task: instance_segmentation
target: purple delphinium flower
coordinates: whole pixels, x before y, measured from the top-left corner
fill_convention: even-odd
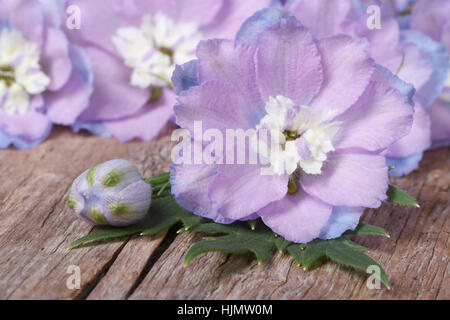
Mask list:
[[[33,0],[1,0],[0,5],[0,148],[5,148],[12,145],[20,149],[30,148],[40,143],[47,137],[53,124],[69,125],[74,123],[83,110],[87,107],[92,88],[92,76],[89,62],[81,49],[69,43],[65,35],[62,31],[62,22],[60,16],[60,5],[58,1]]]
[[[183,207],[197,214],[222,223],[259,217],[275,232],[293,242],[308,242],[316,238],[328,239],[338,237],[346,230],[355,228],[365,207],[376,208],[385,200],[388,186],[388,167],[383,153],[390,145],[410,132],[413,119],[413,108],[408,98],[391,85],[394,76],[386,70],[379,69],[369,55],[367,41],[343,35],[316,40],[307,29],[285,11],[276,9],[267,9],[257,13],[243,24],[236,42],[229,40],[212,40],[201,42],[197,49],[197,61],[176,69],[174,79],[196,79],[197,84],[180,92],[175,110],[176,124],[190,132],[194,146],[203,143],[195,138],[194,121],[201,121],[204,129],[214,128],[221,131],[224,137],[226,129],[258,130],[271,127],[270,132],[281,151],[280,157],[270,158],[268,164],[228,164],[219,158],[214,164],[180,163],[176,160],[171,166],[171,186],[176,200]],[[263,169],[269,169],[271,174],[261,174]],[[262,16],[271,18],[262,21]]]
[[[426,1],[420,0],[414,5],[410,21],[410,25],[411,29],[419,31],[427,35],[436,41],[440,42],[446,49],[449,54],[450,52],[450,1],[446,0],[436,0]],[[434,146],[446,146],[450,145],[450,71],[447,76],[444,88],[440,94],[439,98],[431,106],[429,111],[432,122],[432,127],[431,134]]]
[[[414,123],[410,134],[389,147],[386,153],[389,164],[395,168],[390,172],[390,176],[400,176],[408,173],[417,168],[423,154],[431,145],[431,126],[430,113],[425,110],[435,101],[443,87],[449,67],[447,54],[442,46],[424,34],[411,30],[401,30],[397,19],[391,15],[392,8],[379,1],[339,0],[334,1],[320,0],[293,0],[286,3],[285,8],[292,13],[318,37],[325,37],[340,34],[346,34],[367,39],[370,44],[370,54],[376,63],[388,69],[401,79],[413,85],[416,91],[413,98],[415,105]],[[368,27],[369,14],[365,11],[369,5],[377,4],[381,11],[381,22],[380,29]],[[391,4],[400,5],[400,2]],[[403,1],[405,6],[408,1]]]
[[[171,77],[176,64],[182,64],[194,58],[194,52],[199,40],[214,37],[233,37],[244,20],[256,11],[269,5],[272,0],[177,0],[173,1],[161,0],[88,0],[69,0],[65,6],[77,5],[81,10],[81,29],[68,31],[70,38],[84,46],[92,62],[95,75],[94,90],[89,107],[79,118],[73,129],[85,128],[96,134],[105,135],[111,134],[123,142],[136,138],[148,140],[156,136],[159,132],[173,116],[173,108],[176,96],[172,88]]]
[[[80,217],[92,224],[99,225],[126,226],[134,224],[141,220],[146,214],[150,206],[152,193],[151,186],[143,180],[142,176],[134,164],[126,160],[120,159],[108,161],[88,170],[83,173],[74,181],[67,201],[70,208]]]

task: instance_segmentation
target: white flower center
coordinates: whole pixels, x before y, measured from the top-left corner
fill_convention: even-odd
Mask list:
[[[125,65],[133,69],[130,82],[134,86],[144,89],[152,87],[163,87],[171,84],[170,80],[176,64],[182,64],[195,58],[195,50],[198,43],[202,38],[195,24],[185,23],[179,23],[160,13],[158,13],[153,16],[146,15],[143,18],[140,28],[132,27],[126,27],[118,29],[116,34],[112,39],[115,46],[121,56],[124,60]]]
[[[41,67],[39,63],[40,55],[36,43],[28,42],[20,31],[13,29],[3,28],[0,35],[0,107],[8,114],[12,115],[26,113],[30,107],[30,95],[35,95],[43,92],[50,83],[50,79],[41,71]]]
[[[257,129],[265,129],[270,131],[271,139],[271,147],[263,150],[263,154],[266,154],[274,173],[279,174],[292,174],[300,167],[306,174],[321,174],[324,161],[327,159],[327,153],[335,150],[333,146],[333,139],[340,127],[340,122],[330,122],[335,114],[332,110],[324,110],[314,109],[308,106],[296,106],[291,99],[279,95],[274,98],[270,97],[265,106],[267,114],[258,124]]]

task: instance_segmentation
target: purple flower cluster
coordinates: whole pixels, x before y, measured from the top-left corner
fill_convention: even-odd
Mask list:
[[[417,2],[411,16],[399,18],[392,13],[407,10],[412,1],[397,1],[388,7],[379,1],[359,1],[293,0],[280,2],[277,6],[257,12],[244,23],[234,41],[212,40],[200,44],[197,50],[197,60],[176,68],[173,81],[185,84],[181,87],[175,111],[177,125],[189,131],[193,146],[207,149],[210,145],[196,139],[194,122],[199,121],[207,128],[255,130],[270,129],[282,152],[275,157],[266,157],[271,174],[261,174],[264,164],[228,164],[224,155],[218,154],[214,164],[175,161],[171,167],[172,190],[179,204],[197,214],[221,223],[260,218],[275,232],[294,242],[308,242],[315,238],[328,239],[340,236],[344,231],[355,228],[364,209],[378,207],[386,198],[389,165],[395,166],[390,175],[397,176],[408,173],[417,167],[422,155],[433,144],[448,144],[448,106],[444,108],[447,96],[449,61],[446,33],[449,1]],[[374,3],[379,9],[378,26],[370,27],[368,23]]]
[[[67,5],[77,5],[82,13],[81,28],[67,31],[71,40],[84,47],[92,63],[94,76],[94,87],[89,106],[80,116],[74,126],[76,130],[84,128],[101,135],[112,135],[123,142],[136,138],[148,140],[156,136],[172,117],[176,96],[172,87],[171,78],[175,65],[184,63],[195,58],[195,48],[200,40],[219,37],[232,38],[244,20],[256,11],[269,5],[271,0],[177,0],[173,1],[161,0],[110,0],[68,0]]]
[[[425,1],[421,0],[416,3],[413,9],[410,20],[410,29],[421,32],[444,46],[447,51],[450,55],[450,1],[444,0],[437,0]],[[432,103],[429,109],[429,113],[432,121],[431,134],[434,146],[446,146],[450,145],[450,73],[444,74],[446,79],[443,90],[440,93],[439,98]],[[446,69],[442,68],[443,72]]]
[[[171,119],[176,96],[172,88],[171,76],[176,64],[182,64],[194,58],[195,48],[200,40],[217,37],[233,37],[244,20],[258,10],[270,5],[271,0],[109,0],[0,0],[0,149],[12,145],[21,149],[30,148],[40,143],[48,136],[53,124],[72,126],[75,131],[85,129],[102,136],[113,136],[124,142],[136,138],[148,140],[156,136],[162,127]],[[67,26],[67,22],[74,23],[72,27]]]
[[[177,124],[194,135],[193,121],[202,121],[204,128],[237,129],[269,128],[283,138],[278,140],[283,151],[281,157],[285,166],[281,171],[277,158],[268,160],[272,174],[261,175],[261,164],[226,164],[219,157],[214,165],[180,163],[171,166],[172,190],[179,204],[197,214],[223,223],[260,217],[273,230],[290,241],[307,242],[318,237],[325,239],[333,238],[356,226],[365,207],[376,208],[385,200],[388,186],[388,168],[384,154],[391,145],[408,134],[412,128],[414,110],[409,90],[413,89],[384,68],[378,67],[370,56],[369,43],[365,40],[343,35],[315,39],[311,32],[285,10],[273,8],[258,13],[245,23],[236,40],[211,40],[201,43],[197,50],[196,68],[178,68],[174,78],[197,78],[197,84],[180,93],[175,111]]]
[[[69,42],[66,35],[62,30],[63,22],[60,13],[62,9],[60,1],[30,0],[1,0],[0,5],[0,148],[5,148],[12,145],[20,149],[30,148],[42,142],[48,136],[53,124],[70,125],[75,123],[80,114],[89,106],[89,98],[92,91],[93,77],[91,69],[91,63],[82,48]]]
[[[400,24],[396,17],[391,14],[391,6],[399,10],[405,10],[412,1],[393,1],[389,7],[380,1],[359,1],[345,0],[335,1],[317,0],[313,1],[303,0],[287,1],[285,9],[292,13],[318,37],[323,37],[341,34],[347,34],[353,37],[366,38],[370,44],[370,54],[376,63],[386,68],[407,83],[412,84],[416,92],[413,97],[415,105],[414,123],[410,134],[389,147],[386,153],[389,164],[396,168],[389,173],[393,176],[400,176],[408,173],[417,168],[424,151],[431,147],[432,141],[441,140],[435,134],[431,138],[431,130],[442,132],[442,125],[445,121],[434,121],[432,126],[430,116],[434,108],[429,108],[436,100],[441,92],[449,70],[449,60],[447,52],[437,38],[432,39],[425,34],[409,28],[401,29]],[[380,9],[380,28],[369,28],[367,24],[370,19],[370,13],[369,6],[376,4]],[[422,6],[419,2],[414,8],[420,17],[424,17],[423,11],[420,6],[430,7],[426,0]],[[439,10],[446,10],[443,5]],[[423,24],[429,25],[429,20]],[[445,125],[448,129],[448,120]]]
[[[427,148],[450,144],[450,87],[449,64],[450,40],[450,0],[394,0],[390,2],[355,0],[0,0],[0,147],[30,148],[45,140],[54,124],[69,126],[75,131],[84,129],[101,136],[113,136],[123,142],[134,139],[151,140],[171,120],[191,134],[193,146],[204,148],[206,142],[195,137],[195,122],[200,121],[205,129],[214,129],[225,136],[228,129],[270,132],[271,146],[258,141],[257,155],[266,161],[258,164],[232,164],[223,160],[225,155],[215,151],[215,163],[174,163],[171,168],[172,191],[180,205],[196,214],[224,223],[261,217],[274,231],[295,242],[307,242],[315,238],[333,238],[356,226],[364,208],[377,208],[386,198],[389,165],[395,168],[389,174],[398,177],[415,169]],[[152,191],[141,187],[138,207],[132,210],[107,206],[101,201],[104,191],[100,186],[108,177],[95,178],[87,171],[74,189],[72,203],[80,215],[90,214],[92,223],[120,225],[130,223],[116,218],[113,211],[126,215],[131,211],[142,217],[148,204],[144,199]],[[134,171],[133,182],[141,181],[137,173],[124,163],[111,163]],[[87,202],[87,207],[75,206]]]

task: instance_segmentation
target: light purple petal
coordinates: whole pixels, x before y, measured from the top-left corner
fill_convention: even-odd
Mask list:
[[[256,55],[257,67],[257,80],[263,101],[267,101],[272,96],[282,95],[292,100],[298,105],[308,104],[320,89],[323,80],[321,58],[316,45],[309,31],[297,22],[294,18],[283,19],[268,28],[261,33],[255,45],[258,50]]]
[[[357,39],[353,39],[347,36],[337,36],[317,41],[321,53],[324,73],[324,81],[321,90],[312,102],[312,106],[319,108],[332,109],[339,113],[343,112],[352,106],[362,94],[368,85],[375,69],[375,65],[368,53],[368,44],[365,40]]]
[[[331,36],[342,33],[342,26],[345,22],[348,15],[352,7],[351,1],[347,0],[332,1],[328,0],[298,0],[288,2],[286,8],[294,14],[296,18],[311,30],[316,38],[319,38]]]
[[[261,175],[261,167],[257,165],[235,165],[219,165],[217,174],[211,183],[209,191],[209,196],[215,207],[222,216],[231,219],[241,219],[254,213],[270,203],[281,199],[287,194],[288,176],[286,175],[281,176],[277,175]]]
[[[407,99],[396,90],[379,83],[372,82],[363,95],[353,107],[343,114],[336,118],[337,122],[341,120],[342,124],[334,145],[336,149],[353,148],[361,148],[371,151],[377,151],[386,148],[410,132],[413,120],[413,107],[408,103]]]
[[[431,122],[430,117],[423,107],[418,103],[416,103],[414,109],[414,117],[412,127],[410,133],[396,142],[390,146],[386,155],[389,157],[397,157],[397,158],[410,156],[415,155],[421,153],[426,150],[431,146]]]
[[[323,167],[321,175],[313,175],[303,174],[300,178],[300,183],[305,191],[328,204],[335,206],[343,206],[376,208],[380,206],[382,201],[387,199],[386,193],[388,186],[388,169],[384,156],[360,153],[340,152],[328,153],[328,158]]]
[[[170,167],[170,181],[172,189],[171,190],[175,197],[175,199],[179,205],[197,215],[213,220],[218,223],[230,223],[235,220],[225,218],[215,210],[208,196],[208,192],[210,184],[216,172],[216,167],[214,166],[179,164],[172,163]]]
[[[227,129],[243,129],[254,128],[259,121],[259,109],[255,110],[248,105],[236,87],[220,81],[211,80],[206,82],[199,86],[193,87],[188,90],[181,93],[178,98],[178,103],[175,108],[176,122],[182,128],[187,129],[193,134],[195,121],[202,121],[203,130],[212,129],[218,129],[224,132]]]
[[[44,35],[44,18],[41,6],[38,0],[17,0],[7,2],[10,23],[12,27],[20,30],[24,34],[28,41],[31,41],[37,44],[40,49],[43,45]]]
[[[267,101],[272,96],[282,95],[292,100],[299,105],[307,104],[313,99],[320,89],[323,79],[323,73],[320,54],[316,45],[309,31],[292,18],[290,19],[283,19],[265,30],[260,35],[255,45],[258,48],[256,56],[257,66],[257,80],[263,101]]]
[[[257,11],[269,6],[272,0],[225,0],[219,12],[211,23],[203,29],[207,37],[232,39],[234,38],[239,29],[246,19],[252,15]],[[213,0],[213,2],[218,2],[220,1]]]
[[[191,0],[187,1],[183,0],[174,0],[170,1],[164,0],[149,0],[150,8],[148,8],[154,12],[163,12],[172,18],[177,21],[195,23],[196,25],[201,27],[209,24],[213,22],[213,19],[218,19],[217,16],[229,0],[225,1],[221,0]]]
[[[130,78],[130,69],[123,65],[123,63],[110,55],[94,48],[86,48],[86,52],[91,60],[94,74],[94,91],[91,97],[91,102],[89,108],[81,115],[81,120],[87,121],[110,120],[117,119],[134,114],[146,104],[150,97],[150,90],[144,90],[134,87],[129,84]]]
[[[432,128],[431,126],[432,133],[431,133],[433,144],[437,144],[441,146],[450,145],[450,103],[439,99],[430,107],[429,111],[432,123]]]
[[[51,123],[45,115],[32,110],[22,115],[6,115],[3,110],[0,109],[0,129],[7,135],[11,137],[16,137],[12,140],[20,141],[19,140],[25,143],[31,143],[34,147],[34,142],[37,140],[41,141],[50,133]]]
[[[72,45],[70,48],[70,54],[71,62],[73,65],[71,77],[67,83],[58,92],[50,92],[46,94],[47,115],[52,122],[59,124],[68,125],[73,124],[83,111],[89,106],[90,98],[93,88],[93,79],[92,68],[89,61],[84,53],[84,51],[77,47]]]
[[[126,142],[136,138],[146,141],[150,140],[158,135],[161,130],[168,122],[173,115],[173,106],[176,100],[175,95],[171,89],[166,89],[162,98],[157,101],[146,106],[134,115],[121,119],[110,121],[105,121],[104,124],[106,129],[121,142]]]
[[[413,6],[413,12],[411,18],[411,28],[422,32],[437,41],[440,41],[444,25],[448,22],[448,15],[450,11],[450,2],[446,0],[420,0]]]
[[[63,32],[54,28],[47,28],[46,33],[46,38],[41,57],[43,71],[50,77],[51,81],[46,90],[55,91],[61,89],[67,82],[71,76],[72,66],[69,56],[69,44],[67,39]]]
[[[74,41],[78,44],[86,43],[108,51],[111,55],[117,53],[111,38],[116,32],[118,28],[129,26],[140,26],[142,13],[137,6],[135,0],[126,1],[122,0],[112,0],[108,1],[100,0],[68,0],[66,3],[66,8],[72,5],[76,6],[80,9],[81,15],[80,20],[81,24],[79,29],[67,29],[67,33],[70,39]]]
[[[403,73],[403,68],[398,75],[406,81],[411,83],[416,87],[417,91],[415,98],[426,108],[432,103],[434,102],[442,90],[448,75],[450,66],[449,61],[449,56],[444,47],[439,43],[434,41],[430,38],[418,32],[411,30],[403,30],[401,34],[402,41],[414,44],[421,52],[431,66],[432,73],[427,77],[424,73],[423,67],[421,68],[417,59],[414,60],[409,57],[405,57],[405,73]],[[414,62],[409,65],[408,61]]]
[[[235,86],[247,102],[248,108],[252,108],[255,112],[258,120],[265,115],[264,105],[260,97],[256,84],[256,80],[254,56],[254,49],[244,44],[240,44],[227,40],[210,40],[200,43],[197,49],[197,55],[199,59],[198,65],[199,81],[201,83],[210,80],[218,80],[229,83]]]
[[[52,126],[49,122],[48,130],[39,138],[35,140],[29,141],[22,139],[19,137],[15,136],[11,136],[7,134],[0,129],[0,149],[5,149],[9,147],[9,146],[13,146],[18,149],[20,150],[24,150],[34,148],[45,140],[51,131]]]
[[[332,211],[332,207],[304,192],[298,192],[292,195],[286,195],[283,199],[271,203],[257,212],[262,218],[265,224],[270,227],[273,231],[282,236],[287,240],[298,243],[307,243],[314,239],[319,237],[321,231],[327,223],[330,217]]]

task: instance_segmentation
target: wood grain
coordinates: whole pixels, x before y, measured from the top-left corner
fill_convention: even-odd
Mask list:
[[[74,178],[87,168],[112,158],[125,158],[133,161],[146,176],[168,169],[171,147],[170,138],[166,134],[151,142],[135,142],[121,144],[114,140],[73,133],[66,129],[57,128],[46,142],[32,150],[24,151],[6,150],[0,151],[0,175],[3,179],[0,185],[0,299],[270,299],[450,299],[449,264],[449,243],[450,149],[446,148],[427,152],[419,170],[404,178],[392,180],[394,184],[406,190],[421,202],[421,209],[384,205],[379,210],[367,210],[362,221],[384,227],[390,232],[392,238],[368,237],[355,238],[357,242],[370,248],[370,255],[382,263],[391,278],[392,290],[369,290],[366,285],[366,275],[329,263],[310,271],[302,271],[286,254],[278,254],[261,266],[250,256],[232,256],[220,253],[211,253],[195,258],[188,267],[183,268],[183,259],[187,249],[202,235],[186,233],[178,235],[171,229],[153,238],[135,237],[97,246],[91,246],[69,251],[65,250],[71,242],[90,231],[91,227],[71,214],[65,203],[68,189]],[[79,266],[81,271],[81,289],[67,289],[66,282],[69,276],[66,269],[71,265]]]

